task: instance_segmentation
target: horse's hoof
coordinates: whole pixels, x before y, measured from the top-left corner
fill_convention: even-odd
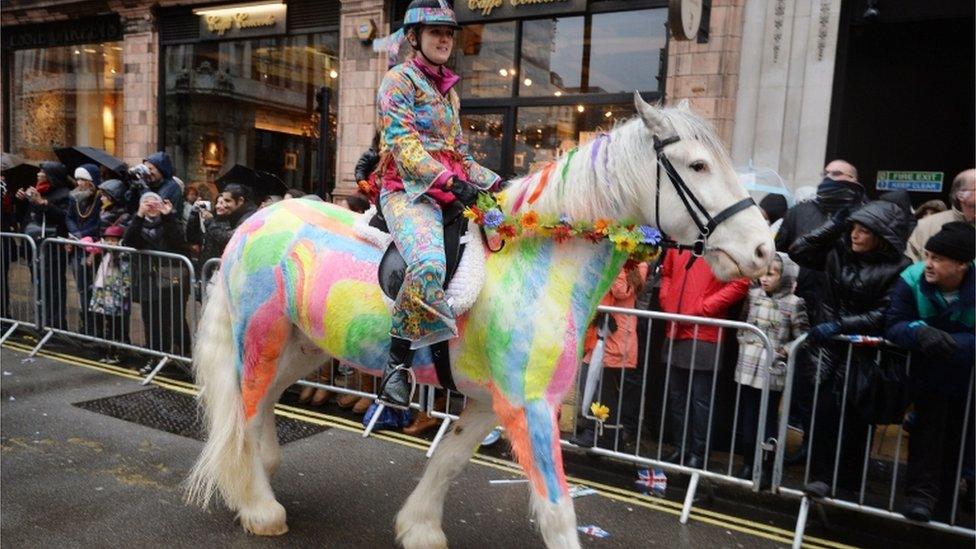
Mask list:
[[[286,513],[284,507],[276,501],[271,504],[265,504],[240,513],[240,521],[244,529],[251,534],[262,536],[277,536],[285,534],[288,530],[286,519]]]
[[[436,528],[424,523],[415,523],[404,528],[401,524],[397,524],[397,539],[404,549],[448,549],[447,540],[445,534],[440,528]]]

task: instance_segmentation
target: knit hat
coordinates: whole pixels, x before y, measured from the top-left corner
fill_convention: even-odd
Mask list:
[[[93,164],[83,164],[75,169],[74,174],[74,179],[77,180],[82,179],[91,181],[96,188],[100,185],[101,182],[100,173],[97,165]]]
[[[162,202],[162,199],[160,195],[154,192],[149,191],[142,194],[139,200],[140,204],[147,201],[152,200],[158,202]]]
[[[976,257],[976,228],[964,222],[951,222],[943,225],[941,230],[930,238],[925,245],[925,249],[931,252],[965,263],[972,262]]]
[[[124,231],[122,227],[118,225],[110,225],[104,229],[102,233],[103,237],[107,237],[122,238],[124,234]]]
[[[120,203],[124,200],[125,196],[126,187],[124,183],[117,179],[110,179],[103,182],[98,188],[100,190],[109,196],[113,202]]]

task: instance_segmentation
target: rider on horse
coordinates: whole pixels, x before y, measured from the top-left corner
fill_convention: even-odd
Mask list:
[[[446,271],[442,208],[456,200],[468,206],[476,202],[479,190],[493,190],[501,185],[501,177],[475,162],[461,133],[458,95],[454,88],[460,77],[444,66],[452,54],[457,24],[454,13],[442,0],[412,0],[404,18],[403,34],[415,52],[413,58],[392,68],[384,77],[378,93],[382,140],[381,161],[376,173],[381,187],[379,202],[392,236],[407,265],[402,286],[393,307],[390,353],[381,384],[380,402],[401,406],[409,405],[411,386],[408,373],[414,350],[456,337],[458,333],[454,315],[446,299],[443,287]]]

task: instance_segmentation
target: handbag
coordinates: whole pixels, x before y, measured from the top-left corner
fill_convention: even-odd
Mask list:
[[[901,357],[892,352],[881,352],[874,361],[865,361],[859,364],[853,381],[853,408],[866,423],[877,425],[898,424],[903,422],[905,411],[910,402],[909,387],[905,365],[907,356]]]

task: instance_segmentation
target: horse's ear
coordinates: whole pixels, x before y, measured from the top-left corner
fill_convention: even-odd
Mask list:
[[[664,127],[664,121],[659,110],[650,105],[643,99],[639,93],[635,91],[634,98],[635,107],[646,127],[650,130],[652,134],[657,135],[663,133]]]
[[[685,112],[691,112],[689,100],[685,98],[680,100],[677,106],[677,110],[678,109]]]

